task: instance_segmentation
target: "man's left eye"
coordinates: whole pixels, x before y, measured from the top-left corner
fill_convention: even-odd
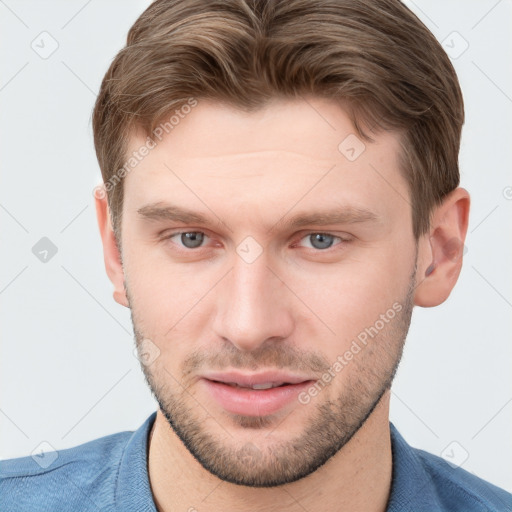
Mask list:
[[[313,249],[322,250],[328,249],[333,246],[335,238],[341,241],[349,241],[339,237],[331,234],[325,233],[310,233],[300,240],[305,240],[309,241]]]

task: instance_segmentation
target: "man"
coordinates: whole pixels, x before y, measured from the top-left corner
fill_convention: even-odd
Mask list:
[[[129,31],[127,46],[116,56],[103,81],[93,116],[94,139],[105,186],[95,196],[107,272],[118,303],[130,308],[142,369],[160,408],[136,431],[114,434],[59,453],[58,461],[40,469],[29,456],[2,464],[2,510],[88,510],[229,511],[233,510],[468,511],[512,511],[510,494],[433,455],[410,447],[389,421],[390,387],[401,357],[414,306],[434,307],[447,299],[460,273],[469,212],[469,194],[459,186],[458,153],[464,115],[461,91],[451,63],[431,33],[398,0],[155,1]]]

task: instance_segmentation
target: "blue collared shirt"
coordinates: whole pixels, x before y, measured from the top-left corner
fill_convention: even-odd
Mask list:
[[[0,512],[22,511],[27,512],[39,511],[43,512],[88,511],[156,512],[149,482],[147,466],[148,436],[156,416],[154,411],[138,430],[122,432],[103,437],[69,449],[0,461]],[[455,468],[439,457],[409,446],[390,422],[393,465],[393,476],[387,512],[512,512],[512,494],[489,483],[460,468]],[[191,508],[198,504],[190,503]]]

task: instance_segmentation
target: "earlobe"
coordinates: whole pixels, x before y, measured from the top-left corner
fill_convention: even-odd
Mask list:
[[[429,233],[425,236],[428,240],[424,239],[421,245],[421,253],[417,261],[423,262],[418,266],[417,283],[415,294],[415,305],[426,307],[431,307],[439,305],[447,299],[456,283],[462,267],[462,261],[469,216],[470,198],[468,192],[464,189],[459,187],[450,193],[436,209],[433,215]]]
[[[106,194],[95,194],[95,202],[98,225],[103,245],[104,261],[107,274],[114,287],[113,298],[120,304],[129,308],[129,305],[124,284],[125,279],[121,256],[112,227],[110,211],[108,205]]]

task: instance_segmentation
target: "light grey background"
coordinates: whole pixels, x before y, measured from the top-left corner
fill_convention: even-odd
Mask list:
[[[129,311],[115,303],[105,270],[91,191],[101,178],[92,143],[91,111],[102,78],[115,54],[123,46],[128,29],[149,1],[48,1],[0,0],[0,109],[1,173],[0,204],[2,262],[0,269],[1,361],[0,458],[28,455],[44,441],[58,450],[119,431],[136,429],[156,407],[134,354]],[[461,463],[462,467],[512,492],[512,354],[511,333],[512,202],[511,147],[512,143],[511,0],[406,1],[405,2],[421,18],[452,55],[465,97],[466,117],[461,154],[461,184],[471,192],[472,206],[463,271],[453,294],[441,307],[426,309],[416,308],[404,356],[393,390],[391,419],[409,443]],[[59,251],[44,264],[31,251],[42,237],[48,237]]]

